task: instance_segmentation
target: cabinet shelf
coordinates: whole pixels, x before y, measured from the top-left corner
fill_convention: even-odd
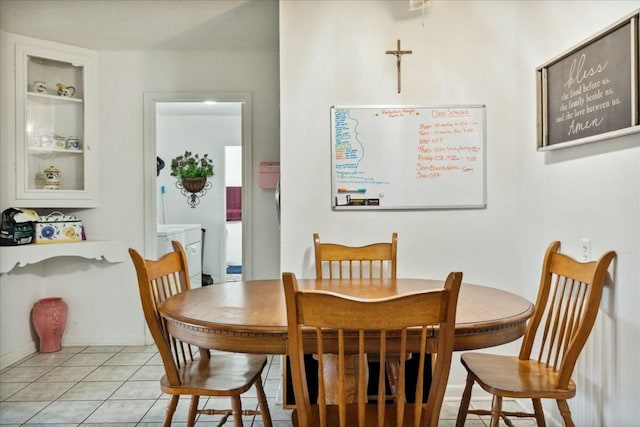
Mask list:
[[[82,103],[83,99],[70,97],[65,97],[57,95],[44,94],[35,92],[27,92],[27,96],[34,98],[39,98],[54,101],[77,103]]]
[[[66,243],[36,244],[32,244],[16,246],[8,246],[0,247],[0,273],[7,273],[17,267],[24,267],[28,265],[37,263],[51,258],[67,256],[74,256],[88,259],[103,260],[111,263],[124,262],[124,241],[120,240],[86,240],[86,241]]]
[[[28,147],[28,152],[35,154],[47,154],[54,153],[77,154],[82,154],[84,150],[78,149],[73,149],[55,148],[33,147]]]

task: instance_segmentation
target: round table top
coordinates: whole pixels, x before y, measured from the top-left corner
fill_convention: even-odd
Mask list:
[[[184,341],[207,348],[216,348],[221,350],[276,354],[286,354],[286,337],[287,333],[286,310],[283,286],[280,279],[223,283],[193,289],[167,299],[159,308],[160,315],[169,321],[171,332]],[[477,349],[507,343],[522,336],[527,320],[533,313],[533,304],[524,298],[509,292],[489,287],[463,283],[459,295],[456,322],[456,350]],[[443,288],[444,280],[410,279],[298,279],[298,288],[328,290],[366,298],[388,297],[431,288]]]

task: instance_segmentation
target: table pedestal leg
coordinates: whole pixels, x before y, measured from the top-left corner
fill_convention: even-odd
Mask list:
[[[339,388],[340,378],[338,366],[338,355],[328,354],[323,354],[324,361],[323,372],[325,380],[325,396],[327,404],[337,404],[339,400]],[[346,400],[348,404],[357,402],[359,364],[357,356],[345,356],[345,368],[344,379]],[[368,367],[365,358],[365,385],[368,384]]]

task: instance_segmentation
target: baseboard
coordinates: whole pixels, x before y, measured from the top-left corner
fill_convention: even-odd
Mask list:
[[[145,336],[137,334],[135,335],[107,336],[102,336],[98,333],[93,335],[83,335],[69,336],[63,335],[62,342],[62,346],[126,346],[145,345]]]
[[[445,400],[450,401],[461,400],[461,399],[465,386],[464,384],[448,384],[445,391]],[[493,396],[479,387],[474,387],[472,395],[473,400],[486,400],[491,401]]]
[[[7,353],[0,355],[0,369],[3,369],[31,354],[37,351],[35,344],[36,343],[30,342]]]

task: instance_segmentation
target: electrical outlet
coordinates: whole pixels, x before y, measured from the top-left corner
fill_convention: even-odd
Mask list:
[[[591,240],[584,237],[581,241],[581,259],[583,262],[587,262],[591,260]]]

